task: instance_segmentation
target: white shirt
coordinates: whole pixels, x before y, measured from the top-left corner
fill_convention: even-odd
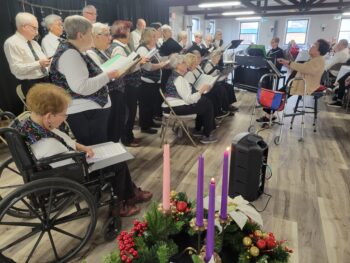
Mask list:
[[[58,46],[60,42],[59,41],[59,37],[50,32],[42,39],[42,43],[41,44],[43,52],[45,53],[47,57],[52,57],[55,53]]]
[[[47,157],[62,153],[69,152],[69,150],[66,146],[56,139],[54,138],[44,138],[31,145],[31,150],[37,160]],[[69,137],[68,135],[61,131],[57,129],[53,129],[52,132],[64,139],[65,143],[72,148],[76,150],[76,142]],[[74,159],[69,159],[50,164],[50,166],[54,168],[74,163]]]
[[[126,57],[128,56],[124,49],[124,48],[129,49],[129,47],[125,44],[117,40],[114,40],[112,41],[120,45],[115,47],[112,52],[111,57],[113,57],[118,54]],[[135,72],[139,70],[140,70],[140,65],[138,64],[132,68],[131,72]]]
[[[13,75],[19,80],[32,79],[37,79],[42,78],[46,75],[41,71],[41,67],[39,61],[35,61],[35,59],[28,45],[28,40],[22,35],[18,32],[7,39],[4,44],[4,49],[5,55],[9,64],[10,70]],[[31,43],[35,52],[39,59],[45,59],[46,57],[42,51],[40,45],[36,41],[32,40]]]
[[[137,52],[141,57],[145,57],[149,52],[147,48],[143,46],[141,46],[141,47],[137,49]],[[148,71],[152,71],[152,64],[153,63],[150,62],[146,63],[141,66],[143,69]],[[155,82],[151,80],[142,76],[141,75],[141,80],[147,83],[153,83]],[[153,56],[157,59],[158,63],[160,63],[162,59],[162,56],[161,58],[158,52]],[[161,72],[159,81],[156,83],[160,83],[161,81],[162,74],[162,70],[159,71]],[[164,56],[163,59],[165,58]]]
[[[137,29],[136,29],[130,33],[130,47],[132,51],[135,51],[139,45],[140,43],[142,32]]]
[[[170,97],[166,97],[169,103],[172,107],[184,105],[188,105],[197,103],[201,96],[201,94],[197,92],[192,94],[192,89],[190,83],[182,76],[180,76],[175,79],[174,84],[178,93],[181,98],[182,99]],[[166,103],[163,103],[162,107],[166,107]]]
[[[104,72],[94,77],[89,78],[89,74],[88,69],[85,62],[81,56],[77,51],[73,49],[69,49],[63,53],[59,59],[58,64],[58,71],[64,75],[71,90],[78,94],[85,95],[90,95],[98,91],[110,81],[107,72]],[[68,108],[67,113],[72,114],[95,109],[101,109],[100,105],[93,101],[88,99],[73,99],[71,104]],[[109,108],[111,105],[110,97],[108,95],[108,103],[102,108]]]
[[[327,61],[326,60],[325,70],[328,70],[333,66],[340,63],[346,63],[350,56],[349,55],[349,50],[350,49],[346,48],[340,51],[335,53],[334,56]],[[336,70],[330,70],[331,74],[333,74],[335,77],[340,72]]]
[[[103,61],[102,58],[93,50],[87,50],[86,53],[97,65],[100,65],[104,63],[104,59]],[[99,51],[108,58],[108,56],[104,51],[100,50]]]

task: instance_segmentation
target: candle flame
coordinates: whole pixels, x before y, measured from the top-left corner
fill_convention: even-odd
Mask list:
[[[211,178],[211,183],[215,183],[215,179],[213,178]]]
[[[228,146],[226,149],[227,152],[228,150],[228,153],[231,149],[232,148]]]

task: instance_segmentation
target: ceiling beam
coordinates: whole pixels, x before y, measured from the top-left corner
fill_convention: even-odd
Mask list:
[[[281,5],[285,6],[286,5],[283,1],[279,0],[275,0],[273,1]]]
[[[309,15],[331,14],[338,14],[343,12],[340,10],[322,10],[320,11],[309,11],[293,12],[280,12],[264,14],[260,14],[266,17],[284,16]],[[233,19],[237,17],[232,16],[212,15],[214,16],[205,15],[205,19]],[[248,17],[250,16],[246,16],[244,17]]]

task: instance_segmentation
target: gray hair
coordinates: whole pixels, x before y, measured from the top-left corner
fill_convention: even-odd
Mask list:
[[[162,32],[167,31],[165,30],[172,31],[172,29],[169,25],[165,24],[161,26],[161,28]]]
[[[109,28],[108,24],[104,24],[99,22],[92,24],[92,33],[93,35],[97,35],[102,34],[105,30],[109,31],[110,28]]]
[[[85,12],[93,10],[97,11],[98,10],[94,7],[96,6],[90,5],[86,5],[82,10],[82,14],[87,13]]]
[[[55,14],[51,14],[49,15],[44,18],[44,22],[47,29],[49,29],[56,21],[61,20],[63,19],[59,16]]]
[[[211,59],[215,57],[219,57],[218,56],[220,57],[222,54],[223,53],[219,50],[214,50],[212,53],[211,51],[210,58]]]
[[[32,19],[37,20],[37,18],[33,15],[30,13],[24,12],[20,12],[16,15],[15,20],[16,24],[16,28],[18,29],[22,26],[26,25],[32,22],[34,20]]]
[[[202,33],[198,31],[199,32],[195,32],[194,34],[194,37],[202,37]]]
[[[169,65],[172,69],[176,69],[176,67],[180,64],[185,63],[185,57],[182,55],[176,53],[172,54],[169,58],[170,62],[169,61]]]
[[[92,28],[92,25],[90,21],[84,17],[79,15],[73,15],[65,18],[64,23],[64,31],[65,29],[67,35],[67,39],[75,40],[77,38],[77,34],[80,33],[85,34],[89,31],[88,30]]]
[[[207,34],[205,37],[205,40],[209,40],[212,41],[213,40],[213,36],[211,34]]]
[[[178,34],[178,41],[180,41],[186,36],[187,38],[187,31],[180,31]]]
[[[339,40],[338,44],[342,45],[344,47],[348,47],[348,40],[344,39],[340,39],[342,40]]]

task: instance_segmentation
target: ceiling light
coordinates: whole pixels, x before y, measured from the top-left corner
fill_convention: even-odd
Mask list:
[[[344,16],[350,16],[350,12],[346,12],[341,14]]]
[[[263,17],[259,16],[254,16],[256,17],[239,17],[235,19],[237,20],[259,20]]]
[[[254,11],[244,11],[240,12],[226,12],[222,13],[222,15],[227,16],[233,16],[246,15],[250,15],[254,14]]]
[[[228,2],[213,2],[203,3],[198,5],[199,8],[203,8],[218,7],[235,6],[240,5],[240,2],[238,1],[230,1]]]

